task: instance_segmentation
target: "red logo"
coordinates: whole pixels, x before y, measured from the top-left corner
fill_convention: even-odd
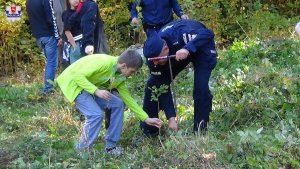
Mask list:
[[[15,13],[16,11],[16,6],[11,6],[11,12]]]
[[[5,11],[6,16],[7,20],[14,22],[15,21],[19,21],[21,18],[22,13],[21,8],[20,6],[15,6],[17,5],[13,4],[10,6],[6,6]]]

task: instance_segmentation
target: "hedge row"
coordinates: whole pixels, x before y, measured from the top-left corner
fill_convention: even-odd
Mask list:
[[[216,36],[216,40],[219,46],[229,45],[235,40],[243,40],[246,38],[254,38],[267,39],[280,36],[291,36],[294,26],[300,19],[300,1],[284,0],[233,0],[229,1],[225,0],[178,0],[184,11],[193,19],[201,21],[215,32]],[[37,57],[41,55],[41,51],[36,47],[35,40],[31,37],[28,23],[28,19],[25,8],[25,0],[8,0],[0,2],[0,36],[1,40],[0,45],[0,71],[6,74],[14,71],[17,63],[27,61],[35,62]],[[136,26],[130,25],[130,16],[128,6],[131,0],[117,0],[113,1],[105,0],[97,0],[101,11],[101,15],[105,23],[105,30],[109,40],[109,44],[111,48],[111,54],[117,54],[126,47],[137,43],[142,43],[145,39],[145,35],[140,25]],[[4,11],[6,5],[10,5],[12,1],[21,6],[23,13],[22,22],[10,23],[5,19]]]

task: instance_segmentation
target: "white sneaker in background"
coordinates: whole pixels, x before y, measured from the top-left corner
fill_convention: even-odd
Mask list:
[[[105,153],[115,155],[120,155],[124,154],[124,149],[120,147],[106,147],[104,150]]]

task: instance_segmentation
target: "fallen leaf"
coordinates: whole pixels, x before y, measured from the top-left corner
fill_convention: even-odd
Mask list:
[[[216,153],[209,153],[207,154],[202,154],[202,157],[204,161],[211,161],[216,159]]]

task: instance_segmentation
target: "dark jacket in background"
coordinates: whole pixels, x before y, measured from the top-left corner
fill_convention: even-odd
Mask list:
[[[131,8],[131,17],[138,17],[137,9],[136,8],[137,6],[141,6],[142,10],[143,21],[145,24],[152,25],[161,25],[161,27],[166,24],[173,20],[173,10],[175,13],[179,18],[184,14],[177,0],[140,0],[140,1],[139,5],[137,2],[132,3]]]
[[[81,31],[80,23],[77,19],[76,22],[77,23],[72,26],[69,24],[69,19],[75,12],[76,11],[72,9],[68,9],[64,11],[62,15],[62,20],[64,24],[63,32],[68,31],[70,31],[71,32],[73,37],[75,37],[83,33]],[[64,32],[62,36],[62,37],[64,41],[66,41],[67,43],[68,40]]]
[[[53,5],[53,1],[51,0],[26,0],[26,8],[29,18],[30,25],[32,30],[32,33],[35,38],[46,37],[55,36],[56,39],[59,39],[59,33],[56,22],[56,18],[54,14]]]
[[[100,16],[100,12],[97,4],[92,0],[86,0],[83,4],[76,9],[76,13],[70,17],[69,22],[70,26],[73,27],[76,25],[76,22],[79,22],[83,36],[82,43],[82,53],[85,53],[85,47],[89,45],[93,45],[94,47],[94,53],[106,53],[108,52],[108,48],[106,38],[104,32],[104,25],[102,20]]]

